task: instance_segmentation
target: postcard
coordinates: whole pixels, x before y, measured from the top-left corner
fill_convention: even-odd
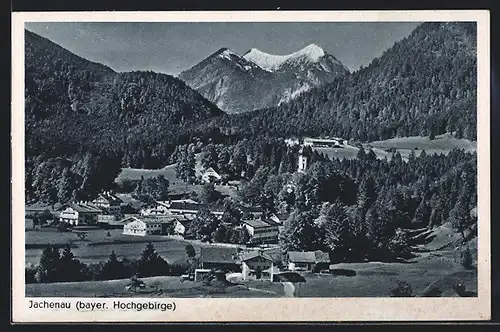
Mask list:
[[[222,322],[441,321],[484,320],[490,319],[490,44],[489,11],[277,11],[91,12],[15,12],[12,16],[12,307],[14,323],[42,322]]]

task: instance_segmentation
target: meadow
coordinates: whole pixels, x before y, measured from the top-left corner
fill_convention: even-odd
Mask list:
[[[95,263],[107,260],[112,250],[120,258],[136,259],[140,257],[142,252],[149,241],[153,242],[156,250],[160,255],[170,263],[184,261],[188,258],[184,250],[187,242],[163,236],[155,236],[151,235],[142,237],[138,236],[123,235],[121,230],[109,230],[110,236],[108,236],[108,230],[91,230],[86,232],[87,236],[85,240],[81,240],[75,232],[59,232],[52,229],[48,230],[44,229],[39,231],[26,230],[25,241],[25,257],[26,263],[37,264],[39,260],[44,247],[48,245],[54,245],[61,248],[69,244],[76,258],[85,263]],[[195,250],[199,250],[199,245],[194,243]]]
[[[362,144],[365,149],[372,149],[377,157],[381,159],[386,158],[390,160],[393,150],[398,150],[403,159],[407,160],[411,152],[414,151],[415,155],[419,156],[421,152],[425,150],[427,154],[446,154],[456,147],[468,151],[475,151],[477,147],[477,142],[464,139],[458,139],[449,134],[438,135],[433,141],[427,137],[417,136],[396,138],[380,141],[376,141]],[[359,148],[351,145],[344,145],[343,147],[337,148],[313,148],[319,152],[324,153],[331,158],[348,159],[356,158]]]

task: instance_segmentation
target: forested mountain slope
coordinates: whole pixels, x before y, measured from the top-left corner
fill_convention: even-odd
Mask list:
[[[77,56],[48,40],[26,30],[25,68],[26,72],[25,100],[26,174],[28,192],[33,169],[51,158],[64,157],[74,161],[63,167],[57,176],[66,168],[71,167],[71,173],[87,178],[75,165],[84,160],[99,164],[99,160],[108,160],[110,177],[116,176],[115,171],[120,165],[135,167],[161,167],[179,142],[184,143],[190,140],[194,132],[193,128],[208,118],[221,115],[222,111],[180,80],[168,75],[146,72],[117,73],[105,66],[88,61]]]

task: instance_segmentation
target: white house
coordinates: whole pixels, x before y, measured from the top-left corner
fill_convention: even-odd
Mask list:
[[[210,166],[202,175],[202,181],[208,183],[221,180],[221,175],[220,175],[211,167]]]
[[[269,219],[264,220],[260,219],[254,219],[252,220],[243,220],[242,222],[244,226],[248,231],[251,238],[250,241],[253,243],[274,243],[278,241],[279,229],[278,225]]]
[[[162,225],[163,223],[161,219],[154,219],[142,220],[135,217],[131,217],[134,221],[129,222],[123,226],[123,234],[126,235],[144,236],[146,235],[161,234],[162,230]]]
[[[330,261],[328,253],[320,251],[310,251],[306,252],[292,251],[288,251],[288,269],[291,271],[311,271],[317,266],[321,267],[321,266],[325,267],[329,265]]]
[[[77,226],[81,224],[92,224],[97,222],[98,215],[102,213],[102,210],[92,206],[82,203],[73,203],[69,205],[59,213],[59,221],[67,223],[74,226]]]
[[[299,145],[300,143],[298,139],[296,138],[288,138],[284,140],[285,144],[288,146],[292,146]]]
[[[245,280],[251,279],[251,276],[254,275],[256,270],[258,269],[262,272],[267,271],[271,281],[273,281],[273,275],[276,270],[274,266],[273,258],[265,253],[261,252],[254,251],[252,252],[246,252],[242,254],[240,259],[242,264],[241,268],[242,272],[242,279]]]
[[[345,139],[333,137],[335,138],[309,138],[305,137],[303,145],[305,146],[318,147],[339,147],[344,144],[344,140]]]

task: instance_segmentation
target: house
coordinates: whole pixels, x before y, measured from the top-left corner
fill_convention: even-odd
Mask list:
[[[203,173],[201,178],[203,182],[207,183],[211,183],[215,182],[220,181],[222,177],[211,167],[210,167]]]
[[[59,214],[59,221],[65,223],[75,226],[83,224],[96,224],[97,222],[98,215],[103,213],[100,209],[82,202],[78,203],[73,203],[66,205],[63,209]]]
[[[190,223],[192,222],[192,219],[183,217],[178,217],[180,218],[175,218],[174,221],[175,225],[173,230],[175,235],[180,235],[184,236],[185,235]]]
[[[321,251],[309,251],[305,252],[293,251],[288,251],[288,269],[291,271],[311,271],[320,269],[324,268],[328,268],[330,261],[329,254]]]
[[[251,219],[247,220],[242,220],[243,225],[247,228],[250,236],[250,242],[255,244],[258,243],[275,243],[278,241],[279,229],[279,225],[273,221],[269,219]]]
[[[124,216],[118,215],[98,215],[98,226],[104,229],[123,229],[126,224],[135,220],[134,217],[138,217],[138,215],[122,215]]]
[[[110,191],[104,191],[98,195],[91,203],[93,205],[111,214],[120,213],[121,211],[121,206],[124,202]]]
[[[253,219],[260,218],[263,214],[264,212],[262,208],[258,207],[248,206],[250,207],[243,206],[242,208],[241,206],[241,211],[244,217],[244,218]]]
[[[133,220],[123,225],[123,234],[126,235],[144,236],[149,235],[160,235],[162,232],[164,220],[160,218],[142,218],[140,219],[136,217],[129,217]]]
[[[111,224],[117,221],[117,216],[113,214],[99,214],[97,217],[97,223],[101,226],[109,225],[111,222]]]
[[[175,207],[183,204],[196,205],[199,203],[191,199],[178,199],[180,200],[157,201],[141,209],[140,214],[145,216],[152,215],[168,215],[173,214],[170,212],[170,208],[174,203],[174,211]]]
[[[238,253],[238,249],[233,247],[202,247],[200,253],[200,263],[202,269],[220,269],[225,271],[240,272],[241,270],[241,264]]]
[[[276,223],[276,224],[283,225],[287,219],[288,219],[290,214],[288,213],[273,213],[269,215],[269,219]]]
[[[332,137],[334,138],[310,138],[306,137],[303,144],[304,146],[317,147],[340,147],[345,144],[345,140],[341,138]]]
[[[284,141],[287,146],[295,146],[300,144],[300,143],[299,139],[295,138],[287,138],[289,139],[285,139]]]
[[[269,255],[260,250],[255,252],[255,251],[246,252],[242,253],[240,258],[241,262],[242,278],[243,280],[247,280],[251,278],[256,272],[258,269],[262,272],[269,271],[269,280],[273,281],[273,277],[275,270],[274,262],[273,258]]]
[[[225,211],[224,206],[218,205],[211,205],[187,203],[180,203],[174,202],[170,204],[168,209],[171,215],[179,215],[190,216],[194,217],[199,212],[203,210],[207,210],[209,211],[218,217],[222,217]]]
[[[171,205],[166,202],[162,201],[157,201],[153,203],[148,205],[149,206],[144,207],[140,210],[140,214],[144,216],[155,215],[166,215],[170,214],[169,211],[169,206]]]

